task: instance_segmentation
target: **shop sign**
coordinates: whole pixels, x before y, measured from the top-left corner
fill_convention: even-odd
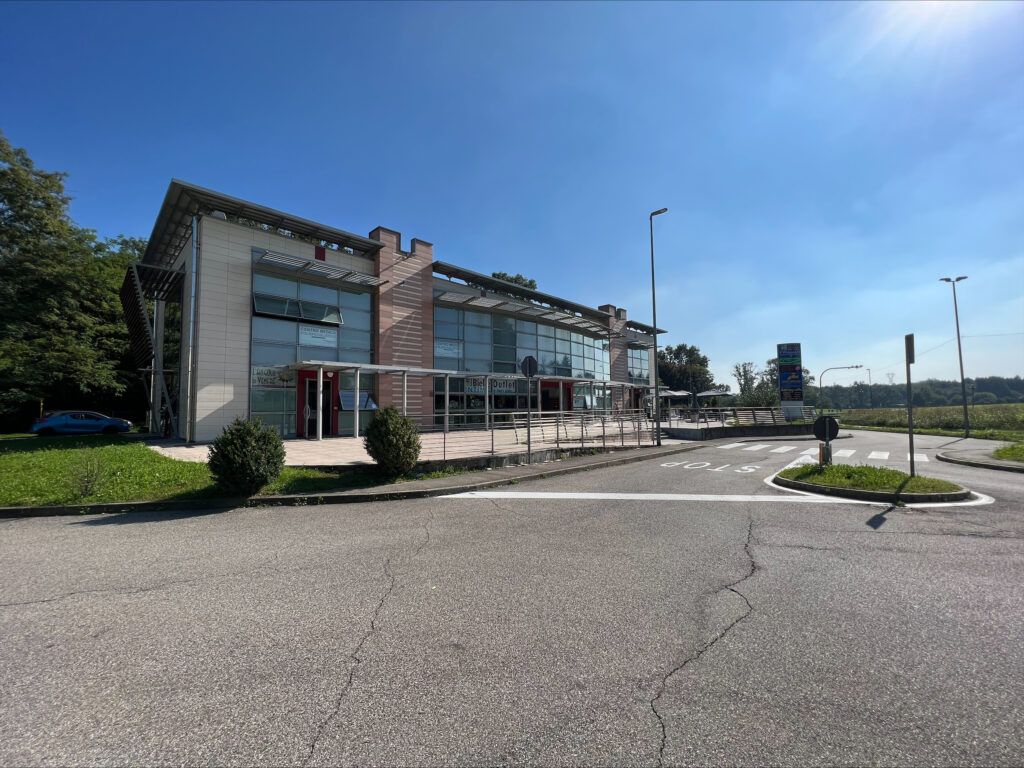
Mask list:
[[[320,326],[299,325],[299,344],[305,346],[338,347],[338,336],[336,328]]]
[[[493,394],[517,394],[517,379],[502,377],[501,378],[490,378],[490,392]],[[468,394],[485,394],[485,377],[469,377],[465,379],[465,392]]]
[[[287,388],[294,387],[296,374],[293,370],[264,366],[253,366],[251,369],[251,387],[276,388]]]

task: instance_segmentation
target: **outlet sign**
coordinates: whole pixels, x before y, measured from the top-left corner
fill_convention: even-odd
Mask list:
[[[783,415],[787,420],[794,420],[802,418],[803,398],[803,383],[801,345],[797,343],[777,344],[780,398]]]

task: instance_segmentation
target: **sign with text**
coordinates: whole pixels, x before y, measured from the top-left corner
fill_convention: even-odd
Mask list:
[[[490,380],[490,394],[516,394],[517,390],[517,379],[513,378],[498,378],[492,377]],[[465,392],[468,394],[478,394],[483,395],[485,392],[485,377],[467,377],[465,380]]]
[[[802,418],[803,398],[803,372],[801,348],[800,343],[786,343],[777,345],[780,399],[783,415],[788,420]]]
[[[253,366],[251,369],[251,387],[278,388],[287,388],[295,386],[296,376],[294,371],[287,369],[265,366]]]
[[[338,332],[336,328],[331,327],[303,325],[299,324],[299,344],[303,346],[338,347]]]

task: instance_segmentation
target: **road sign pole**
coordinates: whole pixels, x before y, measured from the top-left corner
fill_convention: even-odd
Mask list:
[[[915,363],[914,342],[914,334],[906,334],[905,339],[906,363],[907,400],[908,418],[909,452],[910,464],[910,476],[915,477],[914,432],[912,391],[911,374],[911,364]]]
[[[527,448],[527,452],[528,464],[532,464],[532,411],[531,400],[533,387],[532,386],[532,379],[538,374],[538,364],[536,358],[532,356],[526,356],[523,360],[521,366],[522,373],[527,379],[527,437],[528,441]],[[539,391],[538,389],[538,407],[540,406]]]

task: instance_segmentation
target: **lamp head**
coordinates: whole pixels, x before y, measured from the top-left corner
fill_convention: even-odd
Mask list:
[[[665,208],[662,208],[662,209],[655,211],[650,214],[650,218],[651,217],[665,213],[669,209]]]
[[[957,282],[967,279],[967,276],[959,276],[954,280]]]
[[[954,281],[952,279],[948,277],[943,277],[945,278],[940,278],[940,282],[941,281],[947,282],[950,283]]]

